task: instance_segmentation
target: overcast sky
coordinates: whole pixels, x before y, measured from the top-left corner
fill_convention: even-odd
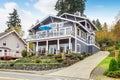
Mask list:
[[[51,14],[56,15],[57,13],[58,12],[54,10],[54,6],[57,0],[0,0],[0,32],[2,32],[7,28],[6,23],[7,19],[8,21],[8,17],[9,15],[7,14],[12,12],[14,8],[17,9],[19,15],[21,20],[22,27],[25,32],[25,36],[26,35],[28,30],[33,23],[34,25],[38,18],[40,20],[49,14]],[[96,19],[98,18],[102,23],[107,22],[108,24],[112,24],[115,19],[115,16],[119,13],[120,9],[120,0],[87,0],[86,4],[86,8],[85,13],[89,19],[94,20],[92,19]]]

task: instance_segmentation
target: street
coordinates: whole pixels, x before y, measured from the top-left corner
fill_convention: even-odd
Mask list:
[[[54,76],[42,75],[34,74],[24,73],[10,72],[6,72],[0,71],[0,80],[85,80],[83,79],[74,78],[62,77]]]

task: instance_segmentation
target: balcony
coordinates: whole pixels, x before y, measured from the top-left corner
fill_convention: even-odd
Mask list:
[[[64,37],[73,35],[74,37],[74,31],[72,30],[72,26],[68,27],[64,27],[63,29],[63,27],[58,29],[56,28],[57,29],[53,29],[46,31],[48,30],[42,31],[35,32],[37,33],[33,35],[29,35],[27,39],[28,41],[32,40],[41,39],[49,38],[50,39],[51,38]]]

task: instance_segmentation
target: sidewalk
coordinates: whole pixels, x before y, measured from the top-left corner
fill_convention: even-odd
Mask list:
[[[58,71],[48,74],[45,75],[48,75],[55,76],[70,77],[81,78],[85,79],[89,79],[90,75],[92,71],[103,59],[109,55],[109,52],[105,51],[101,51],[97,53],[79,62],[78,62],[75,64],[71,66]]]

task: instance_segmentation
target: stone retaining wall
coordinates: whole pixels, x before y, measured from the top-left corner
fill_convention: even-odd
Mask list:
[[[32,70],[36,71],[45,70],[55,69],[63,67],[66,67],[66,65],[62,64],[15,64],[9,63],[11,64],[0,64],[0,69],[9,69],[22,70]]]

